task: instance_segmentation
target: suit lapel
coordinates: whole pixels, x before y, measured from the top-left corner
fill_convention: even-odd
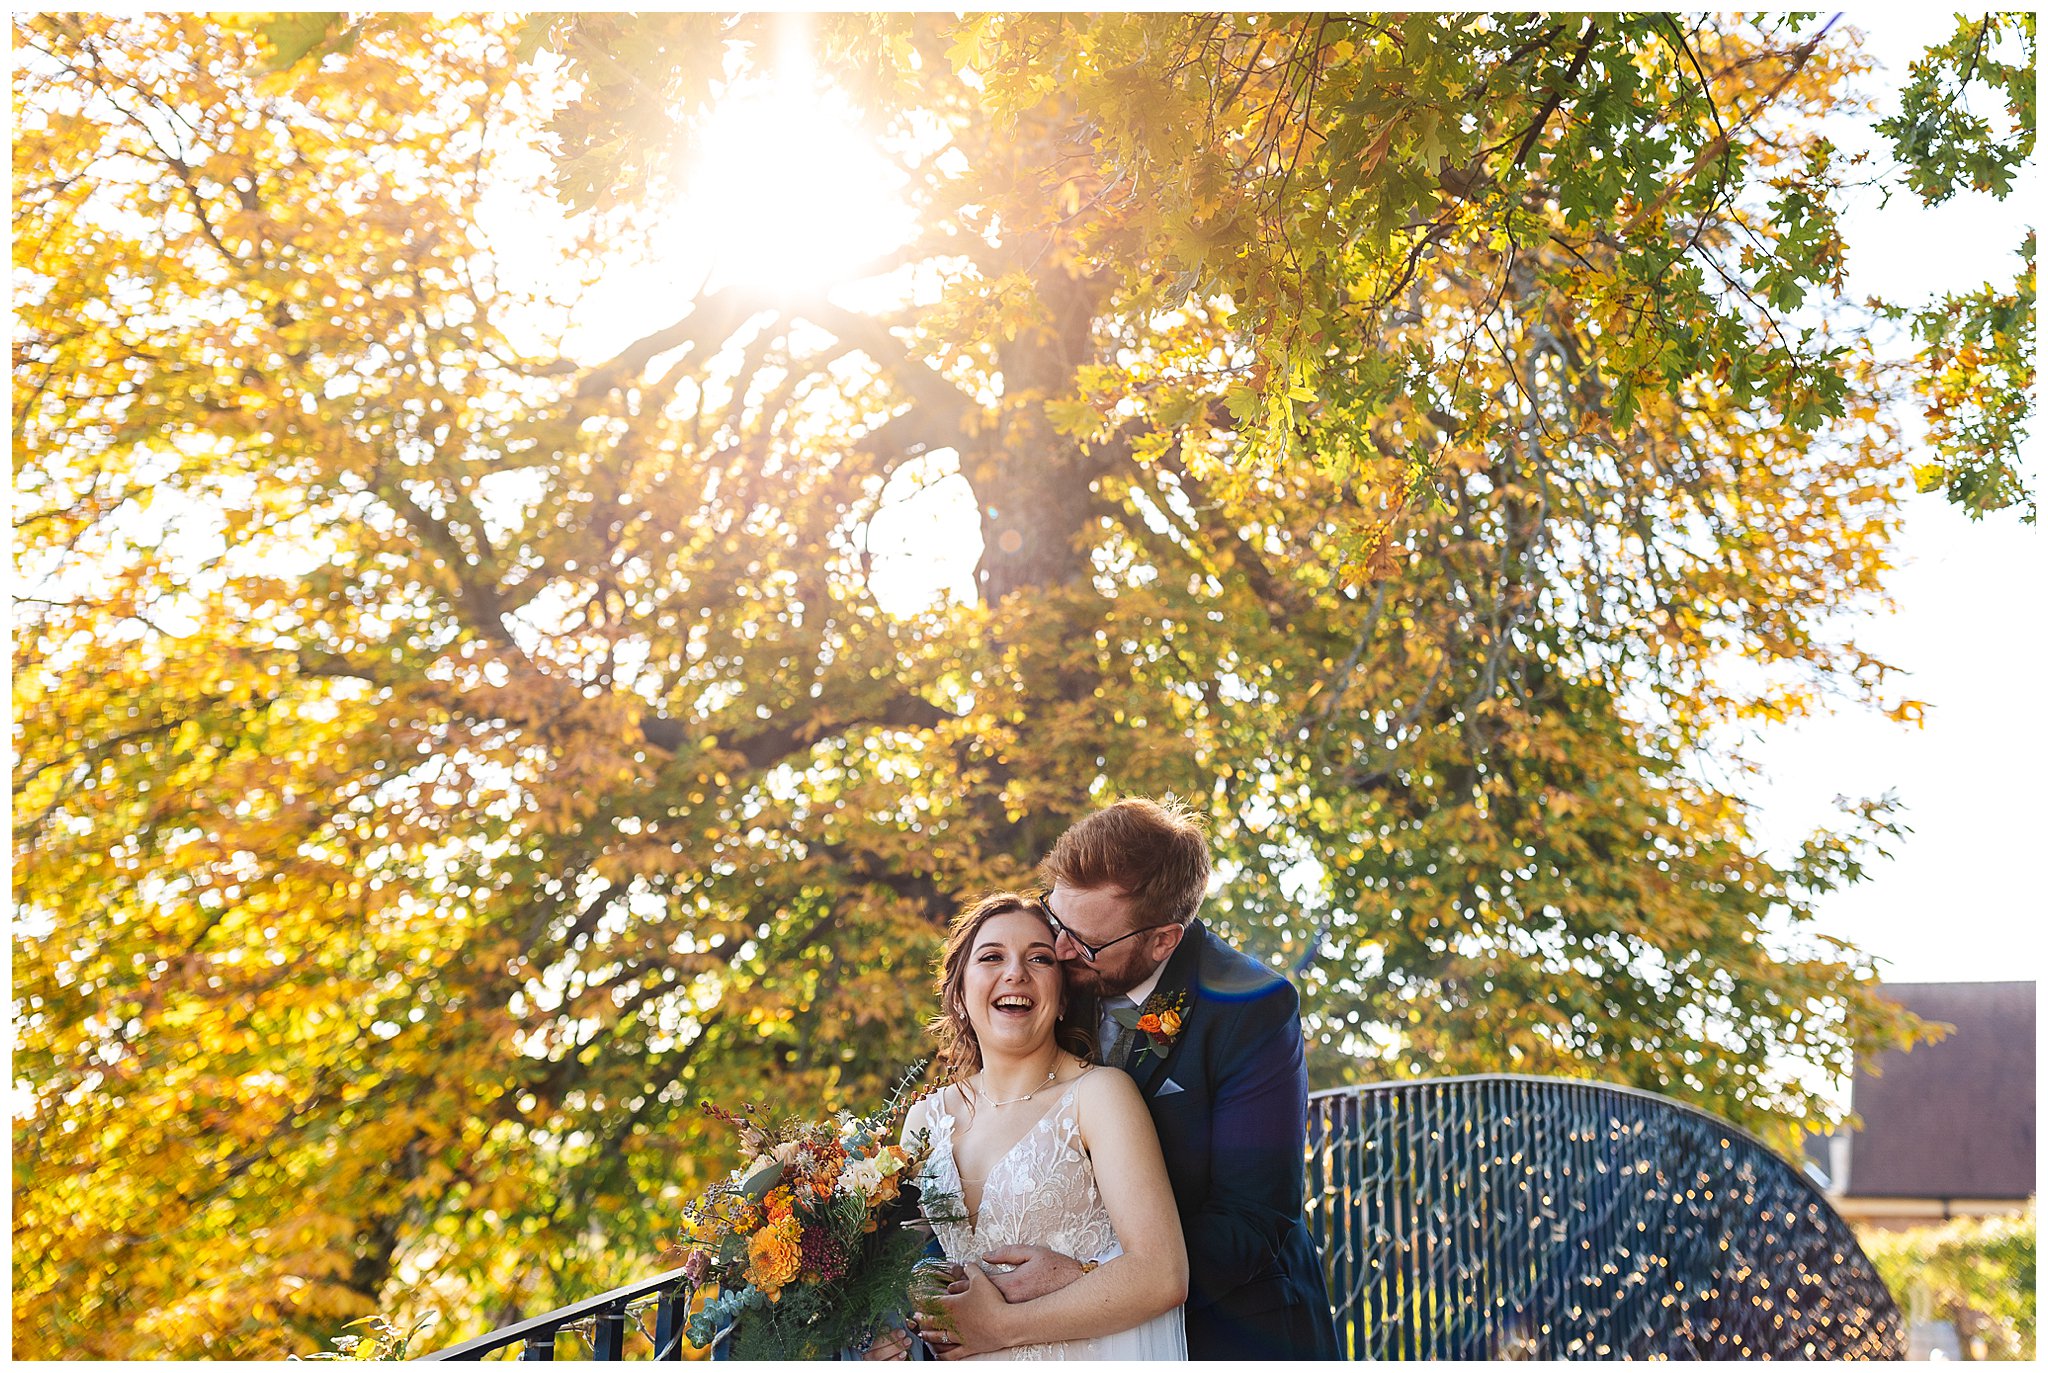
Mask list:
[[[1170,996],[1176,992],[1188,993],[1184,1018],[1191,1019],[1196,1012],[1197,1000],[1192,991],[1199,963],[1200,947],[1206,931],[1198,919],[1190,922],[1175,952],[1169,957],[1153,997]],[[1144,1050],[1150,1041],[1143,1035],[1137,1036],[1125,1067],[1148,1100],[1190,1032],[1185,1024],[1164,1057]]]

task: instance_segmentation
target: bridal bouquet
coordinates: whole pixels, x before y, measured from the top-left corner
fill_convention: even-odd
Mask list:
[[[896,1143],[917,1073],[913,1070],[880,1113],[861,1118],[844,1111],[824,1122],[790,1118],[766,1124],[755,1106],[738,1115],[704,1102],[703,1110],[738,1127],[744,1152],[741,1164],[684,1210],[684,1268],[694,1283],[714,1278],[720,1290],[689,1320],[688,1339],[700,1349],[729,1336],[734,1357],[749,1359],[828,1359],[841,1349],[864,1347],[881,1328],[901,1318],[914,1268],[927,1249],[928,1233],[917,1221],[918,1197],[913,1182],[930,1148],[920,1137],[909,1149]]]

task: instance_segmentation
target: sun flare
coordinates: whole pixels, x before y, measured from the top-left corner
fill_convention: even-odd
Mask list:
[[[771,79],[732,90],[704,125],[674,209],[676,249],[703,262],[713,285],[741,285],[795,293],[827,289],[911,238],[915,218],[900,194],[903,177],[874,144],[843,95],[820,86],[807,64],[795,63]]]

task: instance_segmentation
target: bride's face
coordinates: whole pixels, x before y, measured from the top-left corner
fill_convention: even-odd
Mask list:
[[[1040,1050],[1052,1039],[1063,996],[1062,974],[1050,928],[1038,917],[1020,910],[991,917],[977,932],[961,984],[963,1004],[984,1055],[1027,1056]]]

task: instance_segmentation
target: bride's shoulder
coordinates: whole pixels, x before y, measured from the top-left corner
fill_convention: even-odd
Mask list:
[[[1139,1087],[1130,1075],[1116,1067],[1098,1065],[1085,1073],[1075,1084],[1075,1122],[1085,1147],[1093,1154],[1099,1148],[1123,1148],[1134,1136],[1134,1132],[1153,1130],[1152,1122]]]
[[[1085,1110],[1092,1107],[1116,1110],[1144,1109],[1143,1099],[1133,1078],[1121,1069],[1105,1065],[1094,1065],[1085,1069],[1075,1081],[1076,1102]]]

